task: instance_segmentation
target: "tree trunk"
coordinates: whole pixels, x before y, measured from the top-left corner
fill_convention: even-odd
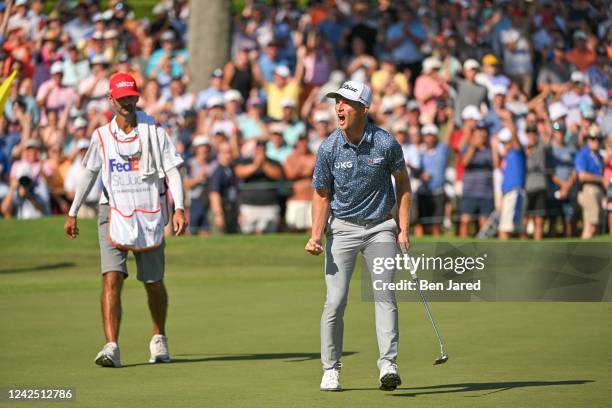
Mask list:
[[[208,87],[209,77],[212,71],[217,68],[222,68],[229,58],[231,37],[231,1],[223,0],[195,0],[189,2],[190,11],[188,40],[189,64],[191,75],[190,91],[197,92]]]

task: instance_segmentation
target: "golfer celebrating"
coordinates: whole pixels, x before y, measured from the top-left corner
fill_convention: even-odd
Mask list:
[[[168,199],[165,179],[174,200],[176,210],[173,216],[173,225],[176,235],[183,234],[186,224],[183,206],[183,195],[181,178],[177,167],[183,163],[165,131],[155,125],[153,119],[142,112],[136,112],[136,105],[139,95],[134,78],[128,74],[118,73],[111,77],[108,98],[116,114],[111,122],[95,130],[91,138],[90,147],[83,160],[85,171],[63,229],[71,240],[78,236],[76,213],[101,172],[104,194],[100,198],[99,225],[98,229],[103,285],[101,300],[104,331],[107,343],[95,358],[95,364],[107,367],[121,367],[118,341],[121,312],[120,296],[124,278],[128,275],[126,262],[128,251],[134,251],[137,268],[137,279],[143,282],[147,292],[149,306],[153,322],[153,337],[150,343],[150,363],[170,361],[165,328],[168,301],[164,282],[164,229],[168,216]]]
[[[317,256],[323,251],[322,237],[326,223],[325,274],[327,295],[321,320],[321,355],[324,372],[320,388],[324,391],[337,391],[341,389],[339,378],[341,363],[343,331],[343,317],[346,306],[350,279],[353,272],[358,252],[363,252],[372,275],[372,260],[376,257],[395,257],[397,241],[402,251],[407,251],[409,245],[408,228],[410,201],[410,186],[401,147],[389,133],[366,121],[371,98],[371,91],[367,85],[352,80],[343,84],[337,92],[328,93],[327,97],[334,98],[339,127],[319,147],[312,185],[314,189],[312,215],[312,235],[305,247],[306,251]],[[398,321],[397,306],[394,295],[390,292],[383,300],[375,302],[376,329],[379,348],[380,390],[393,390],[402,383],[397,371]],[[399,228],[390,213],[396,202],[392,185],[391,174],[395,180],[399,205]]]

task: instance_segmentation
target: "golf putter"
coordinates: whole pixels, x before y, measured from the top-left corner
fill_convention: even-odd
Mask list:
[[[440,351],[440,356],[434,361],[433,365],[437,365],[442,364],[448,361],[449,357],[445,350],[443,342],[429,308],[428,303],[424,294],[421,290],[419,286],[419,280],[413,268],[411,268],[410,271],[413,281],[416,285],[427,314],[434,330],[436,336],[439,343]],[[410,261],[413,266],[411,259],[410,257]]]

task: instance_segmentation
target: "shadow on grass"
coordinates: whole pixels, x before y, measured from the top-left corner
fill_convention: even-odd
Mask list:
[[[488,391],[478,395],[465,395],[465,397],[481,397],[500,392],[518,388],[556,386],[579,385],[594,382],[594,380],[566,380],[564,381],[524,381],[502,382],[471,383],[446,384],[421,387],[405,388],[398,388],[395,393],[389,395],[396,397],[415,397],[423,395],[462,393]],[[344,391],[352,391],[377,390],[377,388],[361,388],[357,389],[344,389]],[[401,392],[403,391],[419,391],[417,392]]]
[[[257,353],[255,354],[243,354],[221,355],[201,355],[179,354],[172,358],[171,364],[198,363],[204,362],[227,361],[242,361],[265,360],[284,360],[284,362],[300,362],[320,359],[320,353]],[[124,368],[143,366],[150,366],[150,363],[137,363],[135,364],[131,364],[123,365]],[[358,353],[356,352],[343,352],[343,356],[348,356]]]
[[[45,271],[59,269],[68,268],[72,268],[76,266],[76,263],[70,262],[63,262],[61,263],[43,264],[43,265],[23,267],[19,268],[14,268],[0,269],[0,274],[8,274],[28,272]]]

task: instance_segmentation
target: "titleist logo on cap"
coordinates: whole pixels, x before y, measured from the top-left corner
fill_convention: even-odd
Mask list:
[[[346,83],[344,83],[341,87],[341,89],[347,89],[353,92],[357,92],[358,91],[357,89],[352,87]]]
[[[133,87],[135,86],[134,82],[124,81],[120,82],[119,82],[114,86],[118,88],[129,87]]]

